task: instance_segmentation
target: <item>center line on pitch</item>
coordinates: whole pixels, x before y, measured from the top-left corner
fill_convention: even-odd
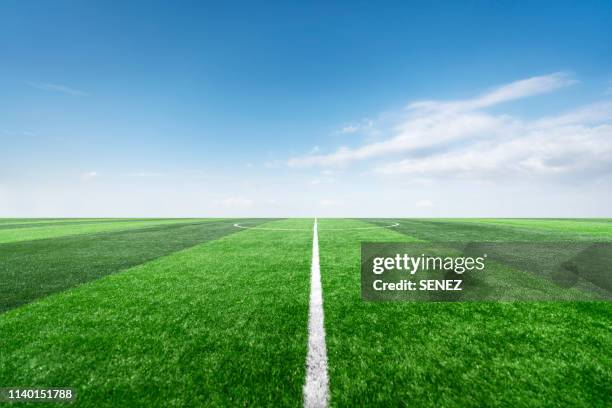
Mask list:
[[[306,363],[306,380],[303,391],[304,399],[304,406],[308,408],[312,407],[314,408],[327,407],[329,398],[328,395],[328,368],[325,336],[323,302],[320,272],[318,239],[317,224],[317,219],[315,218],[313,230],[313,242],[311,272],[311,286],[309,312],[309,321],[308,328],[309,332],[308,343],[308,353]]]

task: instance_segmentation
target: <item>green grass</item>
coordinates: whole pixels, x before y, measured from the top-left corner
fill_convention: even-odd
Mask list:
[[[77,220],[80,221],[94,221],[117,220],[126,220],[121,218],[0,218],[0,225],[22,224],[39,223],[54,223],[69,222]]]
[[[76,388],[78,406],[93,407],[142,406],[300,406],[306,350],[311,233],[307,231],[284,232],[245,230],[156,260],[40,300],[0,315],[0,384],[15,386],[70,386]],[[307,228],[312,225],[312,220],[273,221],[269,226]]]
[[[243,224],[304,230],[271,231],[234,229],[232,220],[118,220],[76,219],[52,220],[0,220],[0,237],[9,231],[25,241],[0,244],[0,302],[11,298],[11,309],[0,314],[0,387],[75,387],[78,407],[152,406],[301,406],[305,370],[312,219],[275,221],[241,220]],[[456,241],[559,242],[612,241],[611,220],[399,220],[400,227],[362,230],[326,230],[390,224],[389,220],[319,220],[319,238],[332,406],[501,407],[557,406],[612,407],[612,304],[605,302],[476,302],[465,303],[363,302],[360,295],[360,242]],[[551,293],[558,289],[545,277],[507,265],[489,276],[492,284],[525,278],[534,292]]]
[[[73,235],[105,232],[125,230],[135,228],[149,227],[182,223],[191,223],[198,220],[194,219],[112,219],[87,220],[67,219],[48,223],[42,222],[20,222],[0,224],[0,244],[5,243],[43,239]]]
[[[409,219],[403,219],[400,223],[399,230],[426,240],[450,241],[455,240],[497,241],[573,241],[577,240],[600,241],[612,241],[612,219],[583,219],[577,220],[567,219],[561,220],[555,219],[549,220],[543,219]],[[390,219],[380,219],[378,220],[367,220],[379,225],[388,225]]]
[[[132,223],[136,221],[141,222],[145,225],[148,223],[162,220],[162,219],[114,219],[110,218],[102,219],[72,219],[51,219],[47,220],[31,219],[32,220],[24,219],[19,221],[5,222],[0,222],[0,230],[5,229],[31,228],[34,227],[44,227],[51,226],[55,227],[71,225],[97,224],[118,222],[123,223],[129,222]],[[194,219],[163,219],[165,221],[191,221]]]
[[[457,225],[455,232],[445,226],[419,229],[416,237],[388,229],[372,230],[324,231],[324,228],[363,227],[365,222],[345,220],[321,220],[319,237],[323,283],[332,406],[352,406],[357,400],[361,405],[454,407],[467,406],[609,406],[612,402],[612,308],[609,303],[600,302],[582,303],[577,302],[477,303],[370,303],[361,301],[359,271],[361,241],[402,242],[425,238],[425,234],[432,239],[443,229],[443,238],[481,237],[486,228],[462,230],[463,224]],[[402,220],[400,231],[407,231],[418,224]],[[523,232],[499,231],[500,236],[509,237]]]
[[[560,274],[557,269],[563,261],[571,260],[573,256],[580,257],[581,252],[586,254],[593,242],[612,243],[612,221],[600,220],[594,223],[602,226],[594,232],[591,220],[544,220],[452,219],[431,220],[407,219],[398,220],[380,219],[368,219],[374,225],[387,226],[395,222],[400,224],[392,230],[425,242],[457,242],[457,247],[461,248],[471,242],[500,242],[506,245],[483,245],[491,259],[512,267],[523,275],[522,284],[537,277],[542,277],[567,286],[574,286],[582,291],[583,296],[574,296],[575,300],[602,299],[612,299],[612,282],[607,271],[602,268],[582,268],[578,273]],[[605,248],[607,253],[591,259],[590,263],[603,260],[610,263],[610,248]],[[520,299],[544,300],[549,296],[532,297],[528,291]],[[511,278],[506,272],[506,277],[500,281],[510,282]],[[582,263],[589,263],[583,254]],[[604,272],[609,276],[601,276]]]
[[[200,243],[216,239],[239,230],[233,226],[234,220],[201,220],[167,224],[141,222],[139,230],[135,228],[119,231],[74,235],[45,239],[0,244],[0,312],[12,308],[39,298],[110,274]],[[250,224],[259,224],[264,220],[250,220]]]

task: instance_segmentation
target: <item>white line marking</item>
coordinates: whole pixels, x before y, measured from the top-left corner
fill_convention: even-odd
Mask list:
[[[269,231],[310,231],[310,229],[298,228],[276,228],[256,227],[251,227],[243,226],[235,222],[234,227],[246,229],[266,230]]]
[[[321,280],[320,275],[319,254],[317,224],[317,219],[315,218],[313,230],[313,239],[311,273],[311,286],[309,312],[309,321],[308,328],[309,332],[308,345],[308,353],[306,363],[306,381],[303,389],[304,405],[307,408],[316,408],[327,407],[328,403],[328,374],[327,355],[325,337],[323,302]]]
[[[325,231],[334,231],[355,230],[363,230],[374,229],[387,228],[391,228],[399,226],[399,223],[393,223],[393,224],[385,226],[360,227],[348,228],[324,228],[320,230]],[[243,226],[235,222],[234,227],[246,229],[252,229],[272,231],[308,231],[311,229],[295,228],[277,228],[255,227],[251,227]]]
[[[393,223],[393,224],[385,226],[380,226],[364,227],[344,228],[328,228],[322,229],[320,230],[330,231],[334,231],[355,230],[365,230],[374,229],[387,228],[391,228],[396,227],[400,225],[399,223]]]

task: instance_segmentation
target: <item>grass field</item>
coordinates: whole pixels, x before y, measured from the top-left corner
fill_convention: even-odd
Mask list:
[[[114,231],[120,231],[135,228],[144,228],[163,225],[175,225],[179,223],[190,223],[194,221],[190,219],[164,220],[153,220],[141,219],[131,220],[121,219],[95,220],[87,219],[85,220],[54,220],[50,222],[46,222],[38,220],[23,220],[18,223],[10,222],[4,223],[0,223],[0,243],[7,243],[59,237],[72,235],[98,233]]]
[[[320,236],[321,266],[325,298],[332,401],[340,406],[352,405],[353,401],[361,401],[366,405],[449,406],[608,406],[612,401],[612,306],[608,303],[533,303],[364,303],[360,298],[359,286],[360,241],[398,242],[419,239],[482,239],[486,230],[488,239],[497,237],[526,239],[524,231],[508,227],[491,227],[487,221],[446,222],[402,220],[398,229],[324,231],[323,228],[360,227],[365,225],[363,221],[335,220],[322,220]],[[534,228],[527,233],[542,239],[547,230]],[[579,224],[572,227],[571,234],[583,234]],[[389,220],[375,221],[382,225],[389,225]]]
[[[250,220],[0,219],[0,387],[72,387],[77,391],[76,407],[148,406],[301,406],[307,354],[309,281],[312,250],[312,219]],[[447,219],[443,220],[319,219],[319,250],[323,291],[329,378],[330,406],[612,406],[612,305],[608,302],[565,302],[375,303],[362,301],[360,294],[360,242],[460,241],[612,241],[612,220],[551,220]],[[238,229],[234,223],[265,229]]]

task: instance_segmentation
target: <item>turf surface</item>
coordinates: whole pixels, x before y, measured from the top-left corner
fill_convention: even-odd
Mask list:
[[[288,229],[280,231],[233,229],[231,220],[44,220],[0,220],[0,225],[12,224],[17,227],[0,229],[0,237],[9,231],[22,242],[0,244],[2,299],[18,294],[13,302],[30,302],[0,314],[0,386],[44,387],[55,386],[75,387],[78,396],[75,406],[93,407],[138,406],[301,406],[305,370],[312,220],[240,220],[241,225]],[[493,406],[612,406],[612,305],[605,302],[373,303],[360,300],[360,242],[449,241],[612,241],[611,220],[399,220],[399,228],[345,229],[389,225],[391,220],[319,220],[319,238],[332,406],[422,406],[426,407]],[[532,291],[556,290],[550,282],[533,275]],[[504,270],[490,279],[509,279]]]
[[[418,240],[428,242],[457,242],[457,248],[465,247],[465,243],[494,242],[507,243],[498,245],[483,245],[491,260],[504,261],[506,265],[515,267],[514,272],[520,276],[520,283],[527,285],[528,281],[538,286],[533,277],[542,277],[553,281],[562,286],[574,286],[582,292],[573,298],[579,300],[603,299],[612,300],[612,279],[607,268],[588,267],[598,262],[609,263],[612,259],[611,251],[612,239],[612,220],[586,220],[498,219],[443,219],[437,220],[397,219],[368,219],[371,224],[382,226],[387,226],[396,221],[399,225],[390,229]],[[562,293],[548,290],[549,296],[532,296],[534,292],[526,291],[523,296],[517,297],[515,293],[509,293],[509,298],[529,300],[566,299],[570,293]],[[585,266],[575,273],[554,269],[564,260],[571,260],[572,255]],[[496,277],[509,284],[512,278],[510,273]],[[601,254],[596,257],[596,247],[601,248]]]
[[[387,226],[391,222],[399,221],[400,225],[392,229],[421,240],[443,242],[454,241],[507,242],[573,241],[612,241],[612,221],[602,220],[598,221],[542,220],[508,219],[462,219],[442,220],[392,219],[368,219],[373,225]]]
[[[22,241],[26,241],[89,233],[94,233],[125,230],[130,229],[182,223],[191,223],[199,220],[195,219],[127,219],[115,220],[99,219],[101,220],[89,221],[85,220],[75,221],[61,220],[57,222],[44,223],[44,222],[27,223],[0,224],[0,226],[9,228],[0,228],[0,243],[8,243]]]
[[[367,226],[363,221],[339,220],[321,220],[319,237],[324,297],[330,379],[331,401],[333,406],[352,406],[358,401],[360,405],[450,407],[473,406],[611,406],[612,395],[612,306],[605,302],[577,303],[535,302],[521,303],[364,303],[360,297],[359,263],[361,241],[399,242],[434,237],[429,228],[420,229],[416,237],[401,233],[415,230],[411,228],[368,230],[325,231],[324,228],[353,228]],[[435,231],[445,230],[443,237],[472,235],[482,239],[483,227],[476,231],[459,223],[454,231],[445,224]],[[522,232],[501,230],[500,236],[509,237]]]
[[[311,231],[276,232],[250,229],[202,244],[48,297],[0,315],[0,384],[18,386],[71,386],[77,390],[77,405],[88,407],[145,406],[300,406],[306,353]],[[289,228],[310,228],[312,220],[275,221],[265,225]]]
[[[239,230],[233,226],[233,220],[210,220],[190,221],[190,223],[182,221],[176,223],[140,222],[139,227],[120,231],[67,236],[45,239],[0,244],[0,312],[48,295],[145,262],[200,243],[216,239]],[[250,224],[257,225],[265,220],[250,220]]]
[[[0,222],[0,230],[5,229],[32,228],[32,227],[61,226],[72,225],[95,224],[118,222],[125,222],[128,220],[122,219],[63,219],[59,220],[50,220],[46,221],[42,220],[25,220],[18,222]],[[130,220],[132,221],[138,221],[145,222],[150,220],[144,219]]]

